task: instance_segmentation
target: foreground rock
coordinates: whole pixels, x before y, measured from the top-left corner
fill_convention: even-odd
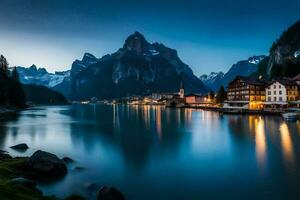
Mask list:
[[[8,154],[8,152],[1,150],[0,151],[0,160],[9,159],[13,158]]]
[[[27,144],[23,143],[9,147],[16,150],[25,151],[29,148]]]
[[[22,177],[19,177],[11,179],[9,183],[13,186],[19,186],[19,185],[27,187],[33,189],[35,189],[36,185],[36,182],[33,181]]]
[[[63,157],[62,160],[67,163],[73,163],[75,161],[69,157]]]
[[[125,198],[123,194],[119,191],[113,187],[109,187],[105,186],[103,187],[98,191],[97,196],[97,200],[125,200]]]
[[[67,172],[67,168],[64,162],[55,155],[47,152],[41,151],[39,150],[34,153],[25,163],[25,165],[26,171],[30,173],[29,175],[32,176],[37,179],[44,180],[55,179],[63,177]]]

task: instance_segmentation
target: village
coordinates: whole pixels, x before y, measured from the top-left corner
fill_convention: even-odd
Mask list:
[[[262,78],[246,77],[238,76],[230,82],[225,91],[220,90],[216,93],[212,92],[204,95],[202,94],[186,93],[183,84],[180,85],[179,92],[175,93],[156,93],[146,96],[132,96],[116,100],[108,101],[110,100],[100,101],[96,98],[93,98],[89,101],[80,102],[85,104],[90,103],[118,104],[139,105],[162,105],[167,107],[182,108],[196,108],[221,111],[219,112],[230,114],[253,114],[257,113],[262,114],[281,114],[289,112],[296,112],[300,110],[300,97],[299,93],[300,85],[300,73],[298,75],[292,78],[288,78],[284,77],[272,80],[273,81],[267,81]],[[289,114],[287,118],[292,117]]]

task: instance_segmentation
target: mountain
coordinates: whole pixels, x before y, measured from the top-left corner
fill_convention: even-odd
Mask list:
[[[222,72],[212,72],[208,75],[205,74],[200,76],[200,78],[205,85],[206,85],[214,91],[217,91],[219,89],[220,85],[220,84],[222,81],[224,77],[224,73]]]
[[[47,87],[39,85],[31,84],[23,84],[22,87],[26,95],[26,100],[29,104],[40,105],[63,105],[68,104],[67,100],[66,99],[62,94]]]
[[[289,28],[281,35],[277,41],[275,41],[270,49],[269,55],[259,66],[257,71],[254,75],[258,76],[262,76],[268,79],[285,76],[286,77],[292,77],[300,73],[300,20],[299,20]]]
[[[74,77],[83,70],[89,66],[98,62],[98,59],[93,55],[89,53],[85,53],[82,59],[83,60],[76,60],[72,63],[71,70],[71,77]]]
[[[246,60],[244,60],[240,61],[233,65],[232,66],[227,73],[225,73],[222,83],[225,86],[227,86],[229,82],[233,80],[236,76],[249,76],[255,72],[256,71],[259,64],[266,56],[262,55],[258,56],[255,56],[251,57]]]
[[[217,91],[222,85],[226,87],[230,81],[231,81],[237,76],[249,76],[258,70],[257,69],[257,68],[260,62],[264,60],[267,57],[262,55],[260,56],[255,56],[251,57],[246,60],[242,60],[231,66],[231,67],[224,75],[221,71],[217,73],[212,71],[210,75],[204,75],[200,76],[200,79],[210,88],[215,91]]]
[[[103,57],[94,63],[84,68],[72,77],[71,83],[72,91],[72,98],[77,100],[84,99],[88,99],[92,97],[105,98],[113,98],[134,95],[146,95],[155,92],[177,92],[181,82],[184,82],[186,92],[207,93],[208,89],[199,78],[195,76],[189,66],[183,63],[178,56],[177,51],[159,43],[149,43],[140,32],[136,32],[127,38],[123,46],[116,52]]]
[[[58,72],[52,73],[46,72],[48,71],[44,68],[37,68],[36,65],[33,65],[27,68],[18,66],[17,69],[19,76],[20,82],[24,84],[33,84],[45,86],[51,88],[61,83],[66,77],[70,76],[70,71]],[[10,68],[11,71],[14,68]]]
[[[71,96],[71,87],[73,79],[78,75],[76,74],[78,74],[89,66],[98,62],[100,60],[93,55],[89,53],[85,53],[82,59],[80,60],[76,60],[72,63],[71,68],[69,75],[64,78],[62,82],[56,85],[51,89],[53,89],[59,92],[64,94],[67,98],[70,98]]]

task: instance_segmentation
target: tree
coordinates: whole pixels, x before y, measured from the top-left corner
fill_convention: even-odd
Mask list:
[[[19,75],[16,67],[14,67],[10,77],[11,81],[10,85],[9,86],[10,90],[9,97],[10,104],[14,105],[12,106],[20,107],[24,106],[26,101],[26,97],[21,84],[19,80]]]
[[[8,70],[8,67],[9,65],[6,58],[2,55],[0,55],[0,69],[1,73],[6,74],[7,74]]]
[[[225,90],[223,86],[221,86],[217,94],[216,101],[218,103],[223,103],[226,99],[227,98]]]
[[[8,63],[6,59],[3,55],[0,55],[0,104],[6,106],[18,107],[22,107],[25,106],[26,98],[21,84],[19,80],[19,76],[16,68],[14,68],[11,74],[11,76],[8,75]]]
[[[11,76],[12,80],[16,82],[19,82],[19,75],[16,67],[14,67],[12,71]]]

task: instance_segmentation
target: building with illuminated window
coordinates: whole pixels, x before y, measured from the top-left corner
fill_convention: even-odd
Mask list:
[[[261,79],[251,78],[253,77],[247,77],[237,76],[234,80],[230,82],[227,88],[227,101],[225,101],[224,108],[248,109],[253,110],[259,110],[263,109],[263,106],[266,99],[265,98],[265,87],[267,84],[267,82]]]
[[[280,108],[285,108],[289,107],[289,105],[298,100],[299,96],[299,94],[297,82],[291,79],[285,78],[281,78],[270,82],[266,88],[266,98],[265,107],[266,109],[271,108],[269,109]]]

